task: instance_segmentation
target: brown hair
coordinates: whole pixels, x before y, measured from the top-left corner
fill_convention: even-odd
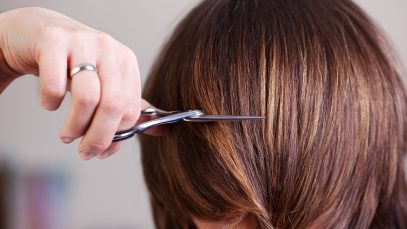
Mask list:
[[[260,228],[407,228],[407,192],[403,161],[406,149],[407,120],[406,97],[402,82],[391,60],[382,37],[367,16],[352,1],[344,0],[206,0],[191,11],[179,25],[163,50],[150,75],[144,91],[143,97],[159,108],[170,110],[200,109],[209,114],[260,115],[268,117],[262,121],[203,123],[181,123],[170,126],[163,137],[142,136],[142,159],[145,177],[150,193],[157,228],[181,228],[194,227],[191,219],[240,221],[247,214],[254,216]]]

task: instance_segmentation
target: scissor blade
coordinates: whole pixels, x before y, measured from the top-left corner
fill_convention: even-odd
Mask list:
[[[187,122],[206,122],[225,121],[234,121],[253,120],[259,120],[267,118],[263,116],[243,116],[223,115],[199,115],[201,116],[196,116],[184,118],[183,120]]]

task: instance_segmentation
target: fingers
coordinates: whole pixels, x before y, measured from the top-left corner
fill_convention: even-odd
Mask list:
[[[96,66],[97,71],[81,71],[71,78],[71,82],[68,88],[71,92],[72,98],[71,108],[69,112],[68,117],[60,131],[60,137],[64,143],[69,143],[78,138],[82,137],[78,149],[80,157],[86,160],[90,159],[96,156],[100,158],[105,158],[113,154],[122,146],[123,142],[118,142],[112,143],[113,136],[119,130],[127,129],[135,125],[140,115],[141,105],[141,86],[139,69],[135,55],[130,49],[124,46],[109,36],[101,36],[98,42],[93,42],[84,38],[78,39],[69,54],[68,69],[71,69],[81,63],[90,63]],[[66,65],[65,68],[65,83],[64,88],[66,91]]]
[[[63,42],[59,41],[54,41],[50,40],[48,45],[52,45],[52,49],[50,49],[45,52],[41,52],[38,62],[39,68],[40,92],[40,103],[44,109],[51,110],[56,110],[60,105],[65,95],[67,80],[66,73],[67,75],[67,62],[66,57],[67,55],[66,48]]]
[[[125,107],[123,115],[120,123],[117,130],[124,130],[134,126],[136,122],[140,115],[141,108],[141,102],[139,98],[141,97],[141,91],[140,86],[141,84],[140,79],[140,75],[138,67],[137,61],[133,52],[128,50],[126,56],[127,56],[121,65],[121,71],[123,78],[123,82],[127,86],[123,88],[125,95]],[[106,149],[104,153],[98,154],[98,158],[103,159],[110,156],[116,152],[120,148],[123,143],[119,141],[111,144],[108,149]]]
[[[128,128],[134,125],[140,113],[140,88],[139,75],[134,69],[137,64],[135,60],[129,59],[129,55],[121,54],[121,56],[113,55],[113,52],[107,51],[98,62],[98,72],[101,84],[101,90],[102,90],[100,102],[97,108],[91,124],[82,140],[79,149],[80,155],[85,159],[89,159],[97,155],[103,159],[115,152],[120,144],[111,142],[116,131],[121,128]],[[114,48],[119,50],[119,47]]]
[[[127,129],[134,125],[140,116],[141,108],[141,87],[140,74],[136,58],[132,51],[128,50],[127,53],[127,58],[123,62],[121,66],[121,70],[124,78],[124,82],[126,86],[124,89],[125,93],[125,101],[126,105],[122,119],[119,126],[118,130],[122,130]]]
[[[63,126],[60,132],[60,137],[64,143],[69,143],[78,138],[82,136],[86,131],[92,119],[95,110],[99,102],[100,98],[100,84],[99,79],[95,71],[81,71],[75,75],[72,79],[72,87],[71,91],[72,99],[71,108],[68,117]]]
[[[40,74],[40,103],[45,109],[54,110],[60,106],[67,89],[71,91],[72,102],[68,117],[60,132],[60,136],[63,141],[68,143],[77,138],[83,137],[78,149],[82,158],[89,159],[96,155],[110,155],[119,149],[122,143],[112,144],[113,134],[120,129],[126,129],[134,125],[140,114],[140,76],[135,56],[130,50],[108,35],[90,28],[64,16],[51,12],[45,12],[27,11],[30,20],[25,20],[17,26],[13,36],[21,39],[12,39],[14,48],[18,48],[22,52],[12,52],[19,54],[13,56],[17,72]],[[68,86],[67,81],[67,70],[81,63],[90,63],[96,65],[98,72],[86,71],[81,71],[72,78]],[[28,31],[20,34],[19,31]]]
[[[79,147],[79,152],[82,158],[89,159],[103,152],[111,145],[114,134],[116,132],[123,114],[124,100],[120,90],[124,87],[123,81],[119,71],[112,64],[108,65],[101,63],[98,66],[98,73],[100,78],[102,93],[100,102],[92,121]]]

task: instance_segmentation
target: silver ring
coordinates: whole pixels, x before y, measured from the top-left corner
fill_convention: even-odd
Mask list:
[[[70,77],[74,77],[73,76],[81,71],[87,70],[90,71],[96,71],[96,67],[92,64],[88,63],[81,63],[83,64],[79,64],[74,67],[70,70]]]

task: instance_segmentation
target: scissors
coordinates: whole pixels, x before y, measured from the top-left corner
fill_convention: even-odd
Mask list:
[[[159,109],[155,107],[149,107],[141,111],[141,116],[159,116],[159,118],[145,122],[139,124],[126,130],[116,132],[114,137],[113,142],[121,141],[132,137],[136,134],[140,134],[151,128],[155,126],[178,122],[180,121],[191,122],[203,122],[226,121],[232,121],[251,120],[266,119],[262,116],[245,116],[223,115],[205,115],[203,111],[199,110],[179,111],[166,111]]]

